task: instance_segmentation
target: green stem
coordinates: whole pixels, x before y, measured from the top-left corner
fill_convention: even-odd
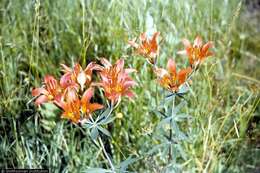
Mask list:
[[[103,143],[101,138],[99,136],[98,138],[99,142],[102,148],[104,154],[106,158],[107,159],[110,166],[113,172],[115,172],[115,169],[113,164],[109,156],[106,151]]]
[[[172,149],[171,142],[170,143],[168,157],[168,161],[170,162],[172,159]],[[169,135],[170,139],[171,140],[172,140],[172,128],[170,128],[170,137]],[[171,122],[171,121],[170,120],[170,122]]]
[[[169,133],[170,143],[168,157],[168,158],[169,163],[172,159],[172,144],[171,146],[173,134],[172,126],[173,116],[174,113],[173,113],[175,105],[175,96],[173,96],[172,109],[172,115],[171,113],[172,119],[170,121],[170,133],[169,131],[170,135]]]

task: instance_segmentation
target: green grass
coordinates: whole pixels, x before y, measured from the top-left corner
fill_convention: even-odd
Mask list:
[[[259,136],[260,132],[259,122],[260,116],[259,104],[260,64],[260,36],[256,26],[251,25],[250,21],[259,19],[248,18],[244,15],[246,10],[244,3],[237,0],[227,1],[209,0],[188,0],[182,1],[176,0],[140,1],[114,0],[110,1],[102,0],[87,1],[55,0],[36,1],[20,0],[1,0],[0,5],[0,121],[0,168],[50,168],[52,172],[78,172],[83,171],[90,167],[106,167],[102,157],[102,152],[95,148],[89,137],[67,121],[60,120],[58,112],[36,110],[32,103],[27,104],[31,98],[31,88],[40,85],[42,77],[47,74],[53,74],[57,77],[60,73],[59,64],[64,63],[69,65],[78,61],[84,64],[99,57],[106,57],[114,61],[123,55],[127,65],[139,70],[135,78],[139,85],[134,89],[138,97],[131,103],[126,98],[113,114],[123,113],[123,119],[116,119],[111,130],[112,136],[111,142],[114,162],[118,164],[130,156],[143,158],[130,166],[130,170],[138,172],[160,172],[164,170],[166,157],[160,150],[149,156],[145,155],[152,147],[159,144],[155,134],[155,129],[159,120],[152,111],[159,103],[162,98],[160,94],[161,88],[157,86],[150,68],[144,59],[132,56],[130,51],[127,47],[127,40],[150,28],[152,24],[154,28],[162,33],[161,54],[159,61],[159,66],[165,66],[167,58],[171,56],[175,57],[179,64],[188,62],[184,57],[176,56],[176,52],[182,48],[181,39],[185,37],[191,40],[197,35],[202,35],[205,41],[213,40],[215,44],[215,56],[207,61],[193,79],[192,92],[187,97],[187,104],[183,110],[193,117],[181,126],[189,134],[190,142],[183,142],[184,151],[187,156],[186,160],[179,158],[183,172],[253,172],[260,164]]]

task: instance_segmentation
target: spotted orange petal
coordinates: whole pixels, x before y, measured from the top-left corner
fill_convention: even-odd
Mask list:
[[[84,93],[81,100],[83,104],[84,103],[89,103],[94,94],[94,89],[92,88],[88,88]]]
[[[44,95],[39,96],[35,101],[35,104],[38,106],[48,101],[48,97]]]
[[[92,112],[96,111],[97,110],[103,109],[105,107],[103,105],[96,103],[90,103],[88,106],[89,110]]]
[[[190,74],[192,70],[189,66],[189,68],[186,68],[179,71],[178,76],[178,80],[179,84],[181,84],[185,82],[189,74]]]
[[[42,94],[47,95],[48,93],[48,91],[44,88],[36,88],[32,90],[32,96],[38,96]]]
[[[176,64],[174,60],[170,58],[168,61],[167,66],[168,71],[173,75],[176,76],[177,75],[176,68]]]

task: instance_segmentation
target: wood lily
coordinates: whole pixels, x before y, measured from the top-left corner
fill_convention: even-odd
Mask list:
[[[122,59],[119,60],[113,65],[105,59],[104,58],[100,60],[103,65],[103,69],[102,69],[99,74],[101,78],[101,82],[96,84],[104,89],[105,95],[112,103],[113,104],[117,102],[122,96],[126,96],[132,98],[134,95],[132,91],[130,90],[132,86],[136,85],[135,81],[133,81],[129,74],[130,73],[136,71],[133,69],[124,69],[124,60]]]
[[[193,67],[195,67],[201,63],[205,58],[213,55],[213,51],[212,53],[209,49],[213,47],[213,42],[210,41],[205,44],[203,44],[202,39],[200,36],[197,36],[194,41],[193,45],[188,41],[190,40],[184,39],[182,41],[185,48],[185,50],[179,51],[178,54],[184,54],[188,56],[190,65]]]
[[[44,85],[42,87],[33,89],[32,91],[32,95],[36,97],[39,97],[35,100],[35,104],[38,106],[46,102],[51,101],[55,101],[53,100],[59,101],[61,98],[61,94],[62,90],[59,84],[56,79],[52,76],[50,75],[46,75],[44,78]]]
[[[172,92],[178,92],[180,86],[185,83],[186,80],[189,74],[190,74],[192,70],[189,66],[189,68],[181,69],[181,70],[177,72],[176,67],[176,65],[173,59],[169,59],[167,65],[167,70],[166,70],[162,68],[155,68],[154,71],[157,77],[158,81],[159,84],[163,87]]]
[[[136,49],[137,54],[138,54],[146,58],[148,62],[154,65],[156,63],[156,59],[159,54],[159,48],[157,40],[157,36],[158,37],[160,33],[159,32],[155,32],[152,36],[151,39],[148,38],[146,33],[145,32],[140,34],[139,39],[140,43],[139,44],[134,41],[136,40],[132,40],[128,41],[129,45],[130,45]]]
[[[90,101],[94,94],[94,89],[92,88],[88,88],[83,94],[81,99],[79,99],[79,97],[74,91],[76,90],[70,89],[72,90],[68,90],[67,95],[63,97],[63,98],[59,103],[55,102],[58,105],[63,109],[62,118],[68,119],[75,123],[79,123],[81,121],[85,119],[88,119],[91,115],[95,111],[103,108],[103,105],[96,103],[91,103]]]
[[[80,64],[76,63],[73,69],[66,66],[67,65],[61,64],[61,65],[63,68],[63,72],[65,73],[61,78],[60,83],[63,88],[65,88],[71,85],[73,85],[77,84],[80,86],[81,90],[83,90],[85,86],[89,86],[91,82],[92,78],[92,74],[93,70],[97,70],[101,67],[93,62],[90,62],[84,70],[83,70]]]

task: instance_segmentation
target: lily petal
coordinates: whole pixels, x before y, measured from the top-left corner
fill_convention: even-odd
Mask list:
[[[130,81],[126,81],[124,84],[124,87],[127,88],[137,85],[137,83],[135,81],[131,80]]]
[[[63,68],[62,71],[66,73],[71,72],[72,72],[72,69],[64,64],[61,64],[62,68]]]
[[[197,47],[201,47],[202,45],[202,38],[199,36],[197,36],[194,41],[194,45],[192,46]]]
[[[185,48],[187,48],[192,47],[192,46],[189,40],[185,39],[183,39],[182,42]]]
[[[125,72],[128,74],[133,72],[137,72],[137,70],[136,69],[128,68],[124,70],[126,71]]]
[[[130,98],[134,98],[135,96],[135,95],[132,91],[129,91],[125,92],[125,95]]]
[[[174,60],[170,58],[168,61],[167,66],[168,71],[173,75],[176,76],[177,72],[176,71],[176,64]]]
[[[90,101],[94,94],[94,89],[90,87],[90,88],[87,89],[84,93],[81,100],[83,103],[87,103],[90,102]]]
[[[61,95],[57,95],[59,96],[56,96],[53,102],[55,104],[59,107],[63,109],[64,109],[65,105],[65,102],[63,100],[63,96]]]
[[[139,38],[141,41],[145,41],[147,39],[146,32],[144,32],[140,34]]]
[[[157,54],[159,49],[158,48],[157,38],[160,34],[160,32],[155,32],[153,35],[151,42],[151,51],[156,54]]]
[[[71,73],[67,73],[63,75],[60,80],[60,85],[62,88],[66,88],[70,85],[72,84],[71,75]]]
[[[190,74],[192,70],[189,66],[189,68],[183,69],[179,71],[178,76],[178,80],[179,84],[180,84],[184,83],[189,74],[189,72]]]
[[[51,75],[46,75],[44,78],[44,82],[47,83],[53,80],[57,80]]]
[[[211,42],[207,42],[202,48],[202,52],[204,53],[208,51],[208,49],[213,47],[213,42],[209,41]]]
[[[90,70],[92,71],[93,70],[98,70],[98,71],[102,70],[102,66],[99,65],[94,62],[90,62],[87,66],[84,71],[86,72]]]
[[[81,71],[82,71],[82,68],[80,64],[78,63],[77,62],[74,66],[73,71],[76,75]]]
[[[103,105],[96,103],[92,103],[88,105],[88,107],[91,112],[93,112],[97,110],[103,109],[105,107]]]
[[[156,75],[157,76],[161,78],[165,75],[168,75],[168,73],[165,69],[161,68],[156,68],[154,71]]]
[[[44,94],[44,95],[48,94],[48,91],[44,88],[36,88],[32,90],[32,96],[39,96],[40,94]]]
[[[152,41],[155,42],[157,42],[156,38],[157,40],[157,38],[160,34],[160,32],[155,32],[152,37]]]
[[[79,99],[78,98],[78,97],[76,88],[72,86],[71,86],[67,88],[65,92],[66,97],[65,95],[65,97],[67,102],[72,102]]]
[[[102,57],[100,61],[102,65],[104,65],[105,68],[111,67],[112,65],[107,59],[103,58]]]
[[[129,40],[128,43],[129,45],[135,48],[138,48],[138,44],[134,41],[137,39],[132,39],[134,40]]]
[[[38,106],[48,101],[48,97],[44,95],[39,96],[35,101],[35,104]]]
[[[123,69],[124,65],[124,59],[120,59],[116,62],[116,66],[120,69]]]

